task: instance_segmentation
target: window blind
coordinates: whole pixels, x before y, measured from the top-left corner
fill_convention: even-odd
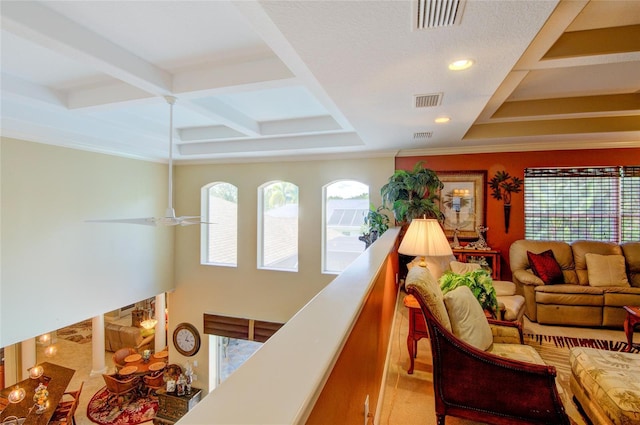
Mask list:
[[[621,242],[640,241],[640,166],[626,166],[622,167],[621,200]]]
[[[204,314],[204,333],[214,335],[260,342],[265,342],[284,325],[280,323],[269,322],[243,318],[239,318],[210,314]]]
[[[560,240],[568,242],[583,239],[616,242],[621,240],[621,224],[633,219],[638,220],[638,212],[634,210],[629,218],[623,220],[621,216],[621,201],[626,195],[621,196],[621,185],[622,167],[586,167],[582,168],[563,168],[525,169],[524,187],[525,209],[525,235],[526,239],[546,240]],[[627,167],[635,169],[639,167]]]

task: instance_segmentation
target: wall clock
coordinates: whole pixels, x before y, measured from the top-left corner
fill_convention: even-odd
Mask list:
[[[185,356],[192,356],[196,354],[200,347],[201,341],[199,333],[194,325],[187,323],[180,323],[175,329],[173,333],[173,343],[178,352]]]

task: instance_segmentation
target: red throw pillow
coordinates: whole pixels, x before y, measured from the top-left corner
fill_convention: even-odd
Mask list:
[[[527,256],[533,273],[541,279],[546,285],[564,283],[564,279],[561,267],[560,266],[555,258],[551,249],[538,254],[527,251]]]

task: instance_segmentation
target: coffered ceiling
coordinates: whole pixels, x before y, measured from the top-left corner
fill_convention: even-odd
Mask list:
[[[515,1],[462,0],[310,1],[1,1],[1,125],[2,136],[163,162],[168,156],[169,107],[163,96],[175,96],[174,130],[174,158],[179,162],[252,160],[294,157],[400,155],[640,146],[640,2],[635,0]],[[473,68],[452,72],[447,64],[462,57],[474,60]],[[442,7],[442,22],[429,21],[430,7]],[[450,117],[449,123],[435,124],[435,118]]]

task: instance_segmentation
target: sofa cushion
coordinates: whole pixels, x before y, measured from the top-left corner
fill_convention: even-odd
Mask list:
[[[509,252],[510,267],[515,280],[520,271],[525,271],[531,267],[526,253],[529,251],[537,253],[550,249],[552,250],[555,257],[563,272],[565,283],[578,283],[578,279],[575,271],[575,267],[571,245],[565,242],[559,241],[542,241],[521,239],[514,242],[510,247]],[[533,279],[529,284],[538,284],[535,279]],[[536,276],[531,273],[532,278]]]
[[[451,323],[443,300],[443,295],[436,280],[427,268],[417,266],[412,268],[408,271],[405,283],[406,288],[413,288],[420,293],[434,317],[448,330],[452,331]]]
[[[640,287],[640,242],[629,242],[621,245],[625,258],[626,265],[629,281],[632,286],[636,287]]]
[[[583,240],[573,242],[571,246],[573,253],[576,273],[578,278],[578,283],[582,285],[589,285],[588,268],[586,260],[586,254],[589,253],[604,255],[622,255],[622,250],[619,245],[614,243],[598,241],[587,241]]]
[[[453,332],[458,338],[477,348],[485,351],[490,348],[493,342],[493,335],[487,319],[481,306],[469,288],[465,286],[461,286],[444,295],[444,300],[451,324]]]
[[[464,274],[481,268],[480,264],[476,263],[465,263],[457,261],[451,261],[450,264],[451,271],[456,274]]]
[[[626,275],[625,264],[625,258],[621,255],[602,255],[591,253],[586,253],[585,257],[588,270],[588,278],[590,286],[601,287],[618,286],[625,287],[629,287],[629,283]]]
[[[545,285],[551,285],[553,284],[564,283],[564,277],[560,266],[555,258],[553,251],[550,249],[537,254],[527,250],[527,255],[531,268],[535,275],[539,277],[543,281]]]

